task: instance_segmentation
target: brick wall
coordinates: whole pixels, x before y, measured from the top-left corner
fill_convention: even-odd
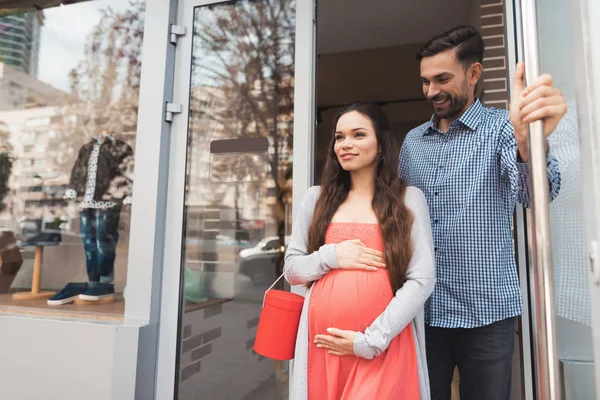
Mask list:
[[[504,9],[504,0],[481,0],[481,33],[483,37],[485,45],[484,57],[483,90],[482,100],[484,105],[501,109],[508,109],[509,101],[509,74],[507,56],[507,45],[506,25]]]

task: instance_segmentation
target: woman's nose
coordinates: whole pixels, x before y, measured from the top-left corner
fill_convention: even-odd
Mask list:
[[[342,145],[343,148],[349,148],[353,147],[353,144],[351,139],[347,138],[343,140]]]

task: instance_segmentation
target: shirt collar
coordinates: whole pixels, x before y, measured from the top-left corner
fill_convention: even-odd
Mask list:
[[[483,112],[483,107],[479,99],[476,98],[474,102],[457,120],[461,124],[473,131],[475,131],[480,123]],[[438,130],[438,125],[439,119],[437,116],[433,115],[429,121],[424,133],[424,135],[431,133],[434,131]]]
[[[106,136],[97,135],[99,136],[94,136],[94,140],[97,142],[103,143],[106,139],[107,138],[111,140],[113,143],[116,139],[116,138],[114,134],[110,134]]]

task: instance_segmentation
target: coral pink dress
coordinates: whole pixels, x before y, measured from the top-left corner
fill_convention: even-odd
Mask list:
[[[361,358],[354,356],[339,356],[328,354],[327,350],[315,346],[313,339],[316,334],[327,334],[326,329],[331,327],[362,332],[383,312],[393,297],[387,272],[384,268],[377,271],[339,270],[335,269],[329,272],[313,285],[309,308],[308,391],[308,400],[354,400],[371,399],[384,400],[388,399],[415,400],[420,399],[417,359],[411,324],[392,340],[387,350],[371,360]],[[359,239],[368,247],[383,251],[383,239],[378,224],[342,223],[331,223],[326,234],[325,243],[339,243],[346,240]]]

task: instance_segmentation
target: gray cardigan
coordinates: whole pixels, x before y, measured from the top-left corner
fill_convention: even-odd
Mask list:
[[[423,193],[415,187],[408,187],[405,200],[406,206],[415,214],[411,235],[413,246],[413,255],[408,267],[406,281],[384,311],[363,333],[359,333],[354,342],[354,351],[357,356],[369,359],[377,356],[387,349],[392,339],[400,333],[408,324],[412,323],[418,361],[421,400],[430,400],[429,383],[425,350],[424,321],[424,303],[432,293],[435,281],[434,252],[428,207]],[[312,219],[314,208],[320,192],[320,187],[316,186],[308,189],[295,216],[292,233],[285,257],[284,275],[287,281],[293,285],[302,285],[319,279],[330,270],[338,267],[334,244],[326,244],[312,254],[307,254],[308,229]],[[290,400],[307,400],[308,324],[308,309],[311,291],[307,290],[301,316],[290,380]]]

